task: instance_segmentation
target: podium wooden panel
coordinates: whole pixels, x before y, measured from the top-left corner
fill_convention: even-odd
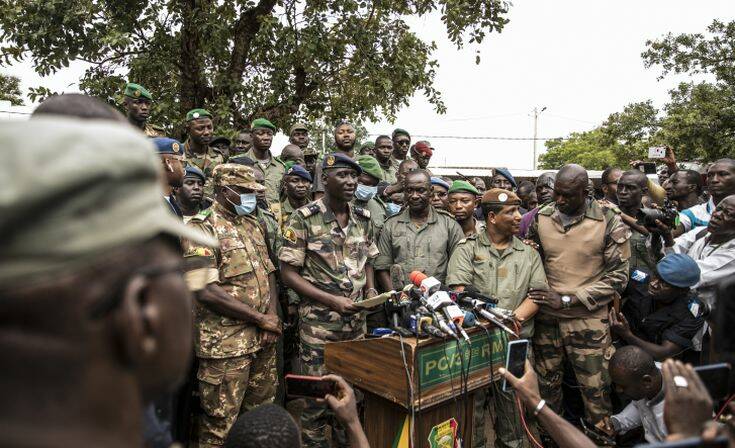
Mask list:
[[[498,380],[497,369],[504,365],[506,340],[505,333],[486,323],[485,327],[469,328],[470,344],[463,340],[458,343],[452,339],[425,338],[421,339],[393,336],[332,343],[327,343],[325,349],[325,365],[328,370],[342,376],[365,393],[365,429],[372,448],[390,448],[407,415],[414,413],[416,448],[429,446],[427,438],[431,428],[454,417],[459,424],[465,446],[471,446],[474,391],[487,386],[494,380]],[[466,382],[467,396],[463,394],[464,381],[461,376],[462,369],[469,369]]]

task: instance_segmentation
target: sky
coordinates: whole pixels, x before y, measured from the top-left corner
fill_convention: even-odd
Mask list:
[[[409,24],[422,39],[436,41],[438,48],[433,55],[439,62],[435,83],[448,109],[445,115],[437,114],[419,91],[399,113],[394,123],[384,120],[366,125],[370,134],[390,133],[395,127],[405,128],[413,135],[483,137],[533,137],[533,109],[547,107],[538,117],[538,136],[551,138],[591,129],[629,103],[651,99],[659,108],[668,100],[667,91],[686,78],[671,76],[659,81],[660,68],[645,69],[640,55],[645,49],[645,40],[658,38],[669,32],[680,33],[704,32],[713,19],[732,20],[734,11],[731,1],[709,0],[695,3],[681,0],[610,1],[568,0],[515,0],[507,16],[510,20],[501,34],[488,34],[482,44],[458,50],[445,38],[445,30],[437,15],[410,19]],[[473,140],[450,138],[430,138],[435,151],[431,166],[502,166],[514,169],[530,169],[532,164],[533,143],[529,141]],[[7,74],[19,76],[23,88],[43,84],[55,91],[74,92],[85,64],[77,63],[49,78],[41,78],[33,72],[32,60],[1,69]],[[286,136],[280,135],[275,139],[273,147],[276,154],[286,142]],[[482,63],[475,65],[475,52],[479,48]],[[538,142],[537,149],[543,151],[543,142]]]

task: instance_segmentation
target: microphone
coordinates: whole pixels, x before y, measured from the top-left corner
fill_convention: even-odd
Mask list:
[[[470,311],[465,311],[464,316],[464,320],[462,325],[465,327],[472,327],[476,325],[477,324],[476,319],[476,317],[474,313]]]
[[[437,279],[433,277],[429,277],[422,272],[418,271],[412,271],[409,275],[409,279],[414,285],[418,287],[425,296],[428,296],[438,291],[441,287],[441,283]]]
[[[480,299],[486,303],[494,305],[498,303],[498,299],[493,297],[481,294],[475,287],[471,285],[467,285],[462,293],[457,293],[458,300],[460,298],[468,297],[471,298]]]
[[[416,334],[420,336],[428,334],[436,337],[443,338],[444,334],[436,327],[432,325],[433,319],[429,316],[418,314],[414,314],[416,315],[412,315],[410,320],[412,329]]]
[[[402,268],[399,264],[393,264],[390,268],[390,276],[392,285],[392,289],[399,291],[403,289],[404,285],[404,272]]]

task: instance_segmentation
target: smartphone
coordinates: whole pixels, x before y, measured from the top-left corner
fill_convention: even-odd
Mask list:
[[[713,364],[695,367],[694,369],[697,373],[709,392],[714,401],[722,400],[729,395],[729,382],[731,367],[729,363],[716,363],[718,364]]]
[[[651,159],[660,159],[665,157],[666,155],[666,147],[660,146],[656,147],[649,147],[648,150],[648,158]]]
[[[289,374],[285,376],[286,388],[286,392],[287,396],[297,398],[323,398],[328,394],[334,394],[336,387],[334,381],[328,380],[324,380],[320,377]]]
[[[647,444],[641,444],[635,445],[635,448],[689,448],[700,447],[723,448],[728,447],[728,439],[724,436],[720,436],[711,441],[704,441],[699,437],[683,439],[681,440],[669,442],[662,442]]]
[[[521,378],[525,371],[525,364],[528,352],[529,342],[527,339],[521,339],[508,342],[506,357],[506,370],[516,377]],[[504,378],[502,390],[506,392],[512,389],[512,387]]]
[[[646,174],[655,174],[657,173],[656,168],[656,164],[653,162],[644,162],[639,165],[639,169]]]

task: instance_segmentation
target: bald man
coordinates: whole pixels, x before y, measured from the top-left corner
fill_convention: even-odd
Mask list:
[[[304,157],[303,150],[298,146],[294,144],[287,144],[282,150],[279,159],[284,163],[288,162],[292,162],[304,166]]]
[[[542,207],[529,230],[529,237],[539,245],[549,285],[549,290],[531,289],[528,294],[541,308],[536,318],[533,342],[535,361],[542,396],[555,411],[561,412],[564,361],[568,360],[578,381],[584,401],[588,426],[596,429],[602,443],[608,442],[614,433],[611,423],[610,380],[607,363],[614,351],[607,316],[608,304],[621,294],[628,281],[628,260],[630,256],[630,230],[613,211],[603,208],[587,195],[588,175],[584,168],[575,164],[566,165],[558,172],[554,186],[554,202]]]

